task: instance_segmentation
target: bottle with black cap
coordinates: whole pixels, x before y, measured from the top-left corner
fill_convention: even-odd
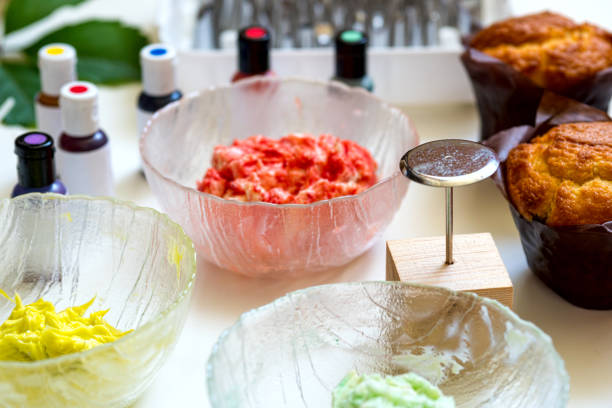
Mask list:
[[[270,42],[271,37],[269,31],[264,27],[257,25],[253,25],[242,29],[239,34],[238,39],[238,59],[239,71],[235,73],[231,80],[232,82],[258,75],[275,75],[270,69],[270,58],[269,54]]]
[[[342,82],[351,87],[361,87],[372,93],[374,86],[372,78],[367,75],[367,51],[368,39],[365,33],[357,30],[342,30],[336,37],[335,45],[336,49],[335,61],[336,69],[335,75],[332,79]]]
[[[137,112],[138,122],[139,135],[148,121],[155,112],[170,103],[179,100],[182,96],[181,91],[177,89],[176,80],[176,51],[170,46],[162,44],[152,44],[143,48],[140,52],[140,59],[142,70],[142,77],[143,89],[138,98],[138,110]]]
[[[30,132],[17,137],[15,141],[15,152],[18,158],[17,166],[18,182],[15,186],[12,192],[12,197],[34,192],[66,194],[66,189],[62,182],[56,178],[54,155],[55,150],[52,136],[45,133],[39,132]]]

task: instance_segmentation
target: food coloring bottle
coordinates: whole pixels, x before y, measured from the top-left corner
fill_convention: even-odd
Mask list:
[[[255,25],[244,28],[240,32],[238,38],[238,59],[239,71],[235,73],[231,80],[233,82],[258,75],[275,75],[270,69],[270,59],[269,52],[271,35],[268,30],[262,26]]]
[[[172,47],[161,44],[152,44],[143,48],[140,52],[140,59],[142,70],[142,75],[143,89],[138,98],[138,130],[140,134],[148,121],[155,112],[170,103],[180,99],[183,94],[177,89],[176,82],[176,52]]]
[[[59,139],[57,157],[58,168],[63,182],[72,194],[82,194],[94,196],[113,196],[113,186],[110,149],[109,140],[104,132],[99,128],[98,109],[98,91],[94,84],[87,82],[78,81],[66,84],[62,87],[60,95],[60,103],[63,131]]]
[[[62,182],[57,179],[55,169],[54,154],[55,150],[52,136],[42,132],[29,132],[16,138],[15,143],[15,153],[18,158],[17,166],[18,182],[15,186],[12,192],[12,197],[34,192],[66,194],[66,189]]]
[[[335,59],[336,71],[335,75],[332,79],[342,82],[351,87],[360,87],[372,92],[374,88],[374,84],[372,78],[367,75],[367,48],[368,40],[366,34],[357,30],[343,30],[336,36],[335,47]]]
[[[42,47],[38,52],[38,65],[40,73],[41,90],[36,97],[35,106],[35,111],[37,128],[53,137],[57,138],[61,132],[61,117],[59,105],[60,88],[67,83],[76,80],[76,52],[74,48],[68,44],[54,43]]]

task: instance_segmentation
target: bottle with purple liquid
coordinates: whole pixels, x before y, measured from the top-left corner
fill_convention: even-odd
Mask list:
[[[16,138],[15,143],[15,152],[18,158],[17,166],[18,182],[14,188],[11,196],[14,197],[32,192],[66,194],[66,189],[62,182],[56,178],[54,155],[55,150],[52,137],[45,133],[39,132],[29,132]]]

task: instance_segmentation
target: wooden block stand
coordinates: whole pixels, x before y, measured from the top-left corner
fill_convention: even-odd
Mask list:
[[[392,281],[398,281],[445,287],[453,290],[472,292],[482,296],[494,299],[507,306],[512,308],[513,296],[513,286],[493,239],[490,233],[455,235],[453,240],[454,264],[450,265],[445,265],[445,237],[436,237],[418,238],[403,240],[387,241],[386,279]]]

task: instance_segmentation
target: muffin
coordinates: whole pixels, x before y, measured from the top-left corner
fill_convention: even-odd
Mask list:
[[[506,162],[507,180],[507,187],[510,198],[521,215],[529,221],[535,218],[551,226],[562,226],[592,224],[600,224],[612,220],[612,122],[566,123],[553,128],[541,136],[532,139],[530,143],[521,143],[511,151]]]
[[[543,12],[526,16],[508,19],[492,25],[476,34],[469,43],[471,47],[504,62],[533,81],[536,85],[561,94],[565,93],[602,70],[612,66],[612,35],[599,27],[586,23],[579,24],[568,18],[551,12]]]
[[[512,18],[493,24],[477,33],[466,42],[467,48],[461,58],[473,85],[481,120],[481,138],[485,139],[502,130],[521,125],[534,125],[536,112],[544,90],[551,91],[597,108],[606,112],[612,93],[612,34],[594,25],[587,23],[577,23],[566,17],[550,12],[536,14]]]
[[[499,189],[508,200],[512,218],[517,228],[529,268],[548,286],[565,299],[579,307],[612,310],[612,158],[612,120],[604,112],[550,92],[545,92],[537,112],[537,126],[518,126],[499,132],[483,143],[496,151],[501,163],[500,169],[492,178]]]

